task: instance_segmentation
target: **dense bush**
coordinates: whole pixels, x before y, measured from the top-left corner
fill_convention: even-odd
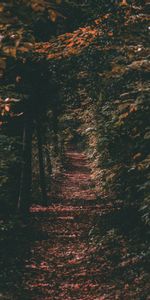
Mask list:
[[[76,1],[65,1],[60,4],[60,8],[64,5],[81,12],[79,19],[75,20],[78,24],[82,23],[81,15],[85,16],[85,23],[103,13],[103,17],[84,28],[80,28],[73,33],[65,34],[51,43],[39,44],[35,50],[33,41],[29,46],[24,39],[25,27],[17,46],[18,52],[14,55],[20,62],[21,79],[18,75],[15,80],[22,80],[23,91],[33,95],[37,88],[36,96],[32,108],[39,113],[41,109],[45,112],[45,103],[47,103],[54,114],[52,126],[58,129],[51,128],[51,133],[57,142],[61,135],[64,141],[63,133],[56,121],[61,115],[69,115],[69,109],[75,110],[68,123],[68,127],[74,127],[74,120],[80,126],[74,130],[86,141],[94,177],[96,181],[98,195],[106,197],[111,196],[114,201],[119,201],[125,205],[133,205],[141,210],[141,215],[145,222],[149,222],[148,212],[149,198],[149,126],[149,117],[148,86],[147,82],[148,74],[148,54],[146,34],[148,30],[148,20],[144,5],[140,7],[135,6],[144,4],[135,2],[128,5],[123,1],[117,1],[112,3],[95,1],[84,1],[80,4]],[[40,3],[38,7],[28,3],[26,7],[35,18],[39,15]],[[18,17],[24,23],[24,19],[19,13]],[[2,48],[5,54],[5,44],[5,40]],[[68,135],[74,131],[68,130]],[[41,98],[47,100],[41,102]],[[46,10],[44,6],[42,13]],[[108,11],[112,13],[106,15]]]

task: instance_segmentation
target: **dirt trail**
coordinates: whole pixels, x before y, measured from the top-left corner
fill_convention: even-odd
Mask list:
[[[31,299],[37,300],[40,299],[46,300],[59,299],[67,300],[71,299],[94,300],[99,286],[98,282],[95,279],[95,270],[90,266],[89,261],[89,248],[88,236],[91,228],[94,216],[98,213],[99,206],[96,203],[96,197],[93,188],[93,183],[90,177],[90,172],[85,154],[71,150],[69,150],[66,155],[69,162],[67,170],[63,175],[63,181],[57,183],[59,192],[57,196],[59,200],[57,204],[47,208],[35,207],[31,209],[33,216],[34,222],[38,224],[38,229],[43,236],[43,240],[33,242],[31,252],[32,254],[26,265],[27,271],[25,281],[27,290],[30,290]]]
[[[4,245],[2,269],[3,268],[2,292],[0,299],[27,300],[67,300],[71,299],[94,300],[98,290],[99,286],[98,280],[95,280],[96,273],[94,269],[90,264],[90,248],[88,236],[92,225],[93,219],[99,211],[100,207],[96,202],[93,183],[90,177],[90,171],[85,154],[74,150],[69,150],[66,154],[68,165],[65,172],[54,182],[57,193],[55,196],[55,204],[47,207],[35,206],[31,207],[31,227],[25,229],[25,236],[21,231],[19,239],[14,236]]]
[[[66,154],[68,162],[68,166],[63,174],[56,180],[55,185],[57,192],[57,198],[55,194],[55,204],[47,207],[35,206],[31,207],[31,226],[20,231],[20,235],[12,235],[8,242],[3,245],[3,249],[1,249],[3,262],[1,268],[3,272],[0,282],[1,287],[0,300],[106,300],[113,300],[117,299],[122,300],[147,300],[147,294],[148,286],[147,273],[143,272],[141,265],[143,258],[136,253],[136,246],[130,244],[128,238],[120,234],[116,236],[110,231],[109,239],[99,241],[95,243],[91,242],[89,235],[95,219],[107,211],[107,206],[97,201],[94,190],[94,184],[91,179],[89,166],[85,154],[70,149]],[[137,242],[142,248],[142,243]],[[98,238],[101,235],[98,230]],[[140,247],[139,253],[143,250]],[[97,229],[101,231],[101,227]]]

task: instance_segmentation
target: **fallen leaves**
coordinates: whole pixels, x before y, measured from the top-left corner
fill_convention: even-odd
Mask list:
[[[34,48],[33,46],[32,54],[33,54],[35,50],[35,53],[44,54],[45,57],[50,60],[55,59],[59,59],[67,57],[69,57],[72,55],[77,55],[83,51],[83,49],[89,46],[98,36],[102,35],[102,32],[98,29],[100,28],[94,28],[94,26],[88,26],[86,27],[80,28],[72,33],[66,33],[62,35],[61,35],[56,39],[48,43],[37,44],[36,43]]]

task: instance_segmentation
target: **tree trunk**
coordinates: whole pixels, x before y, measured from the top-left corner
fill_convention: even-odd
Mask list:
[[[26,118],[23,131],[23,157],[21,174],[20,185],[19,197],[18,204],[18,209],[22,216],[24,220],[28,219],[29,215],[29,208],[31,204],[31,199],[32,179],[32,136],[33,128],[32,121]]]
[[[52,174],[52,167],[50,153],[48,152],[50,152],[46,147],[46,154],[47,168],[49,176],[53,175]]]
[[[58,116],[56,112],[55,111],[54,109],[53,114],[53,127],[54,135],[53,140],[55,155],[58,156],[59,152],[59,147],[58,143],[59,145],[58,138]]]
[[[37,136],[38,146],[39,162],[39,170],[40,180],[40,184],[42,199],[42,203],[43,205],[47,205],[47,199],[46,182],[45,172],[44,161],[43,155],[42,142],[41,125],[39,121],[38,120],[36,124]]]

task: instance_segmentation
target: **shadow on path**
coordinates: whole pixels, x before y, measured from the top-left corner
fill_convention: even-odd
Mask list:
[[[128,259],[128,243],[127,239],[121,236],[117,237],[110,232],[108,241],[92,243],[89,237],[95,219],[107,211],[106,205],[97,202],[94,190],[94,184],[91,179],[90,174],[90,169],[85,154],[74,150],[70,150],[66,153],[68,164],[66,171],[58,178],[56,178],[54,183],[57,191],[57,202],[53,205],[48,207],[36,206],[31,206],[31,227],[20,231],[20,236],[16,237],[12,235],[8,243],[2,246],[1,250],[3,262],[1,268],[3,272],[1,281],[2,289],[0,296],[0,300],[106,300],[112,300],[116,299],[133,300],[149,299],[142,292],[143,298],[141,298],[140,285],[143,281],[145,277],[138,277],[140,266],[136,256],[133,250]],[[130,261],[133,269],[129,270]]]

